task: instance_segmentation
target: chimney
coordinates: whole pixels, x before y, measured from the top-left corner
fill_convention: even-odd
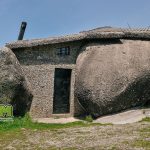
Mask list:
[[[26,28],[27,24],[26,22],[22,22],[20,28],[19,37],[18,35],[18,40],[23,40],[24,33]]]

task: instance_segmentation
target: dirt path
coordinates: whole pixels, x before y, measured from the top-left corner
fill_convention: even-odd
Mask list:
[[[86,127],[74,127],[62,129],[52,130],[39,130],[23,129],[20,131],[12,132],[7,132],[0,136],[0,149],[19,149],[17,150],[24,149],[33,149],[31,150],[38,149],[40,150],[45,149],[68,149],[66,150],[75,149],[91,149],[104,150],[108,149],[113,150],[150,150],[150,123],[146,122],[139,122],[141,123],[137,123],[122,125],[112,125],[102,126],[98,125]]]
[[[82,121],[73,117],[68,117],[70,118],[37,118],[32,121],[35,121],[41,123],[57,123],[61,124],[73,122],[80,121]]]
[[[109,115],[102,117],[101,117],[94,121],[96,123],[107,123],[118,124],[122,124],[133,123],[141,121],[142,119],[146,117],[150,117],[150,108],[146,109],[135,109],[127,110],[123,112],[117,113],[113,115]]]
[[[146,117],[150,117],[150,108],[145,109],[139,108],[135,109],[132,109],[128,110],[118,113],[105,116],[98,118],[92,122],[97,123],[107,123],[118,124],[122,124],[133,123],[141,121],[142,119]],[[72,117],[68,117],[70,118],[37,118],[33,120],[41,123],[57,123],[61,124],[73,122],[77,121],[81,121],[82,120]]]

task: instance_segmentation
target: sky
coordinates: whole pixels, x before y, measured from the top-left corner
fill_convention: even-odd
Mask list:
[[[31,39],[44,38],[52,36],[57,36],[70,34],[77,33],[84,30],[87,30],[99,27],[107,26],[118,27],[123,27],[127,28],[129,23],[130,28],[139,28],[143,27],[145,28],[150,26],[150,0],[0,0],[0,47],[4,46],[8,42],[16,41],[18,37],[21,21],[27,21],[27,27],[25,32],[24,39]]]

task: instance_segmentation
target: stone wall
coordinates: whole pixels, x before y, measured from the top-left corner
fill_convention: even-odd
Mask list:
[[[31,89],[33,95],[33,99],[30,111],[31,115],[35,118],[49,117],[53,116],[53,104],[54,82],[54,76],[55,68],[61,68],[72,69],[70,97],[70,116],[73,116],[75,112],[74,107],[75,109],[74,94],[75,75],[76,69],[76,65],[75,65],[79,50],[80,50],[81,42],[77,42],[75,43],[58,44],[51,46],[52,45],[47,46],[43,46],[30,48],[13,50],[17,57],[22,67],[26,77],[30,85],[29,85]],[[57,55],[57,48],[66,47],[66,46],[70,46],[70,55],[62,56]],[[79,106],[77,110],[80,110]]]
[[[26,48],[22,48],[14,50],[14,52],[16,55],[20,63],[20,64],[28,66],[29,65],[34,65],[49,64],[53,65],[60,64],[76,64],[76,59],[80,50],[80,46],[83,44],[80,42],[77,42],[73,43],[60,44],[50,45],[45,45],[36,47]],[[70,55],[63,56],[59,56],[57,53],[58,53],[58,48],[67,47],[69,46],[70,48]]]

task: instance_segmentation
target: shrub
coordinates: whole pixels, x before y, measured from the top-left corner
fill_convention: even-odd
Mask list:
[[[85,117],[85,121],[89,122],[93,122],[93,119],[91,115],[89,115]]]

